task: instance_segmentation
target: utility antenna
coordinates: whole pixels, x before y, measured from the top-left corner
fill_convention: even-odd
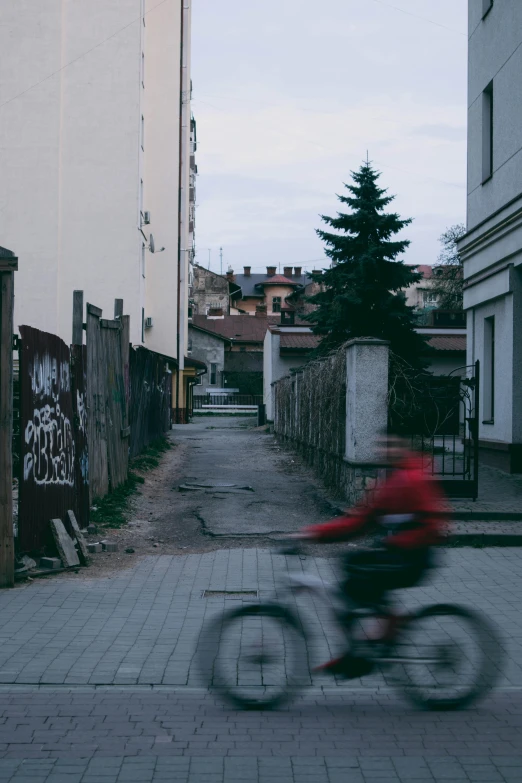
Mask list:
[[[223,250],[221,246],[220,248],[220,275],[222,275],[223,261]]]

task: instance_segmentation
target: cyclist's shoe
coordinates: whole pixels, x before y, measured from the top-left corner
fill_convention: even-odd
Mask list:
[[[314,669],[313,672],[323,672],[334,676],[338,676],[347,679],[359,678],[371,673],[374,667],[374,663],[370,660],[363,658],[353,656],[348,653],[343,656],[332,660]]]

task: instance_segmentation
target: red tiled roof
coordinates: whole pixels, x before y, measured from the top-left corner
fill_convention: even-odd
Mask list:
[[[419,273],[421,273],[424,279],[430,279],[433,275],[433,267],[429,265],[425,265],[421,264],[420,265],[416,265],[416,268]]]
[[[280,348],[283,349],[306,350],[313,350],[319,343],[319,337],[310,333],[291,334],[281,333],[280,342]]]
[[[280,316],[225,315],[223,318],[213,318],[209,319],[204,315],[193,315],[193,322],[195,326],[199,327],[232,340],[240,342],[263,342],[269,325],[274,325],[280,322]]]
[[[466,335],[454,335],[452,336],[435,336],[428,339],[428,344],[437,351],[466,351]]]

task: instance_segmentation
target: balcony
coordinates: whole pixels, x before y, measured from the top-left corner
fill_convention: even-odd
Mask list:
[[[429,309],[427,308],[414,311],[417,319],[417,326],[422,327],[457,328],[466,328],[466,315],[464,311],[460,310],[447,310]]]

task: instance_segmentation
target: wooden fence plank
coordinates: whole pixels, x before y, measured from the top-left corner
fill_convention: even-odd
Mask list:
[[[80,565],[80,560],[73,541],[67,532],[61,519],[52,519],[50,522],[51,531],[53,535],[58,553],[63,563],[64,567],[70,567]]]
[[[114,489],[124,483],[127,477],[128,455],[128,443],[121,437],[126,423],[126,397],[124,377],[123,359],[121,349],[121,336],[122,326],[121,321],[110,321],[106,324],[102,319],[101,324],[101,335],[103,348],[104,366],[107,382],[107,441],[109,460],[110,489]]]
[[[106,374],[104,370],[105,364],[101,336],[100,318],[102,310],[87,303],[87,403],[88,423],[89,483],[89,494],[91,502],[96,498],[102,498],[107,494],[109,487],[106,421]]]
[[[83,291],[75,290],[73,293],[73,305],[72,328],[72,345],[83,345]]]

